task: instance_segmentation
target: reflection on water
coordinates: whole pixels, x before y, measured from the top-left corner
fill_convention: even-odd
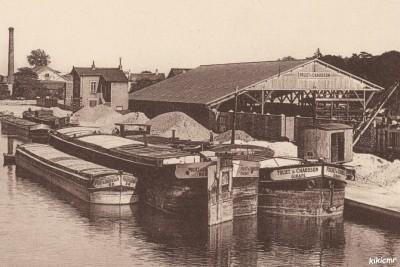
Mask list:
[[[271,259],[277,264],[283,264],[287,266],[295,265],[300,266],[328,266],[333,264],[337,265],[343,262],[344,255],[343,250],[345,242],[344,230],[342,217],[330,218],[321,218],[305,217],[289,216],[260,214],[258,223],[259,225],[258,237],[262,248]],[[272,256],[276,256],[274,260]]]
[[[98,205],[84,203],[79,199],[33,177],[29,172],[22,172],[14,166],[0,166],[0,266],[175,266],[363,266],[368,265],[368,258],[376,256],[400,256],[400,230],[390,222],[385,226],[382,219],[373,221],[370,217],[348,212],[344,218],[311,218],[276,216],[261,214],[257,216],[243,217],[212,227],[208,227],[205,220],[187,220],[177,219],[145,206],[135,205],[128,206]],[[0,152],[7,148],[6,139],[0,136]]]

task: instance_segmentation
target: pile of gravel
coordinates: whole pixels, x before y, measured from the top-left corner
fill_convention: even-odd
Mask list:
[[[115,127],[115,123],[129,123],[146,124],[149,120],[145,114],[140,112],[132,112],[121,116],[121,118],[116,121],[113,122],[99,127],[103,130],[108,133],[111,133],[112,131],[116,126]]]
[[[247,142],[254,140],[250,135],[245,132],[241,130],[235,130],[235,140],[239,140]],[[229,131],[222,133],[215,137],[214,140],[219,142],[222,143],[230,141],[232,136],[232,130],[229,130]]]
[[[123,116],[109,107],[104,105],[99,105],[92,108],[90,107],[85,107],[80,110],[73,115],[74,118],[77,118],[80,126],[86,126],[101,127],[107,125],[112,124],[121,120]]]
[[[151,125],[151,135],[157,135],[163,137],[172,137],[172,130],[175,130],[175,137],[178,137],[179,139],[186,140],[198,141],[209,140],[210,136],[210,131],[206,128],[184,113],[180,112],[168,112],[160,115],[154,118],[147,123]]]

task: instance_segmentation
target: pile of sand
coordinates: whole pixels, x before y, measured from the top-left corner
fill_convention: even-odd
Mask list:
[[[250,145],[254,145],[269,148],[274,151],[274,155],[277,157],[292,157],[296,158],[297,156],[297,146],[290,142],[278,142],[258,141],[251,141],[247,143]]]
[[[175,132],[175,136],[183,140],[191,140],[196,141],[209,140],[210,136],[210,131],[206,128],[184,113],[180,112],[170,112],[159,115],[148,122],[151,126],[151,134],[156,135],[163,137],[172,137],[172,130],[176,130]]]
[[[353,161],[345,165],[354,166],[356,171],[356,179],[359,180],[376,183],[385,186],[390,186],[394,184],[400,180],[400,160],[395,160],[394,162],[390,162],[377,156],[371,154],[353,153]]]
[[[78,120],[80,126],[85,126],[100,127],[112,124],[121,120],[123,116],[109,107],[104,105],[99,105],[92,108],[90,107],[85,107],[80,110],[73,115],[73,118]]]
[[[72,112],[70,111],[65,110],[61,109],[58,107],[55,107],[51,108],[53,112],[53,115],[59,117],[66,117],[72,114]]]
[[[235,140],[239,140],[247,142],[254,140],[250,135],[245,132],[241,130],[236,130],[235,133]],[[224,143],[230,141],[232,136],[232,130],[230,130],[220,134],[213,139],[221,143]]]
[[[121,116],[118,120],[108,124],[101,126],[101,129],[105,131],[106,132],[111,133],[114,128],[116,127],[115,124],[116,123],[129,123],[146,124],[149,120],[145,114],[140,112],[132,112]]]

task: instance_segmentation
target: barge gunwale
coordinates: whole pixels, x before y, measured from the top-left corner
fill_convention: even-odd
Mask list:
[[[118,159],[123,159],[133,164],[140,165],[144,165],[150,167],[161,167],[165,166],[164,160],[179,158],[179,157],[194,156],[194,155],[190,153],[184,152],[178,150],[163,146],[148,146],[148,147],[143,144],[133,144],[123,145],[116,148],[105,148],[99,145],[83,141],[78,139],[84,137],[84,136],[80,136],[76,138],[57,132],[50,132],[50,138],[55,138],[61,141],[77,147],[84,150],[91,149],[95,150],[98,153]],[[137,155],[127,152],[128,149],[138,150],[135,152],[145,153],[150,151],[154,154],[162,152],[162,150],[167,150],[175,153],[169,155],[161,154],[163,155],[150,156],[142,155],[144,154]],[[94,134],[89,134],[85,136],[92,136]],[[107,134],[98,134],[106,136]],[[113,135],[107,135],[112,137]]]

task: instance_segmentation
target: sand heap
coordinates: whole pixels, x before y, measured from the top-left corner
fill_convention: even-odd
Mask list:
[[[278,142],[258,141],[251,141],[247,143],[250,145],[254,145],[269,148],[274,151],[274,155],[277,157],[297,157],[297,146],[290,142]]]
[[[365,181],[369,182],[373,182],[385,186],[390,186],[394,184],[400,180],[400,160],[395,160],[394,162],[390,162],[377,156],[370,154],[354,153],[353,157],[353,161],[346,165],[354,166],[356,170],[356,179]]]
[[[123,115],[115,111],[109,107],[104,105],[99,105],[92,108],[90,107],[85,107],[73,114],[72,119],[77,119],[80,126],[93,127],[97,127],[101,128],[105,132],[110,134],[115,127],[115,123],[132,123],[145,124],[150,120],[143,113],[139,112],[133,112]]]
[[[66,117],[71,114],[73,113],[70,111],[65,110],[61,109],[58,107],[54,107],[52,108],[51,108],[53,112],[53,115],[59,117]]]
[[[152,134],[164,137],[172,137],[172,130],[176,130],[175,132],[175,136],[183,140],[191,140],[196,141],[209,140],[210,136],[210,131],[197,122],[193,119],[184,113],[180,112],[168,112],[170,113],[165,113],[158,116],[149,121],[149,123],[151,126],[151,134]]]
[[[146,124],[149,120],[145,114],[140,112],[132,112],[122,116],[117,120],[111,123],[101,126],[102,129],[106,132],[107,132],[111,133],[114,128],[116,127],[114,123],[129,123]]]
[[[235,130],[235,140],[239,140],[247,142],[255,139],[245,132],[241,130]],[[221,143],[229,142],[231,139],[232,134],[232,130],[230,130],[220,134],[213,139]],[[237,143],[236,141],[235,143]]]
[[[122,119],[123,115],[115,111],[109,107],[104,105],[99,105],[92,108],[90,107],[85,107],[80,110],[72,116],[78,119],[80,127],[81,126],[103,127],[101,126],[112,124]]]

